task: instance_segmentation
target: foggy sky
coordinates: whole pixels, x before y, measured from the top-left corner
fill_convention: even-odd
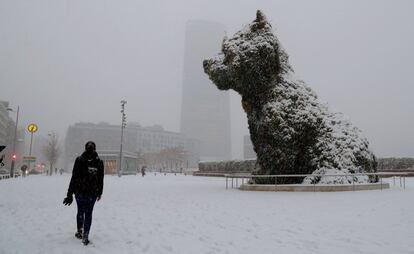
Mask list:
[[[414,91],[412,78],[414,53],[414,19],[411,12],[414,8],[413,1],[328,1],[226,1],[220,0],[158,1],[48,0],[40,1],[0,0],[0,100],[10,101],[12,107],[21,106],[21,125],[27,125],[30,121],[38,124],[42,135],[55,130],[63,140],[68,126],[78,121],[120,123],[121,119],[119,100],[127,99],[126,110],[128,121],[135,121],[144,125],[161,124],[168,130],[179,131],[180,116],[185,22],[191,19],[209,20],[223,23],[228,29],[229,36],[254,19],[256,10],[263,9],[283,46],[290,56],[290,61],[297,75],[316,91],[322,101],[328,102],[331,108],[345,113],[370,141],[371,147],[378,156],[414,156]],[[241,108],[239,95],[232,93],[232,150],[234,158],[242,158],[242,135],[248,134],[246,118]]]

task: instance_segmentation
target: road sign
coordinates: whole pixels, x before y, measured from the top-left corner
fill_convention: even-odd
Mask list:
[[[34,156],[23,156],[23,162],[35,162],[37,158]]]
[[[38,126],[36,124],[30,123],[32,124],[29,124],[27,129],[28,129],[29,132],[33,133],[37,131],[38,130]]]

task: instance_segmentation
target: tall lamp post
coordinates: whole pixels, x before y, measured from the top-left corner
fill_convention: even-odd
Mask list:
[[[123,140],[123,133],[124,129],[126,126],[126,119],[125,108],[125,104],[128,102],[125,100],[123,100],[119,103],[121,103],[121,111],[120,111],[122,115],[121,130],[121,137],[120,150],[119,163],[118,172],[118,176],[121,177],[122,173],[122,158]]]
[[[17,129],[19,117],[19,107],[18,105],[17,110],[15,126],[14,137],[13,142],[12,153],[12,157],[10,173],[10,177],[13,178],[14,176],[14,169],[16,158],[17,160],[16,153],[16,149],[17,133]],[[8,108],[6,109],[13,112],[14,111],[12,108]]]

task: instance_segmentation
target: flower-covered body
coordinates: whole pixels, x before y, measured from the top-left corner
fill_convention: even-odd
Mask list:
[[[327,107],[319,102],[315,93],[302,81],[294,79],[294,72],[288,61],[288,56],[273,33],[271,26],[262,13],[258,10],[256,20],[237,33],[232,38],[223,40],[222,51],[217,57],[203,61],[204,70],[219,89],[224,90],[233,89],[242,96],[242,105],[247,115],[251,138],[260,168],[257,174],[307,174],[324,175],[372,172],[376,172],[376,164],[375,157],[368,147],[368,141],[362,137],[361,132],[340,114],[328,111]],[[376,177],[358,176],[353,178],[344,176],[325,176],[319,177],[314,176],[305,178],[291,177],[280,178],[279,183],[314,183],[336,183],[367,182],[375,181]],[[265,183],[271,180],[256,178],[257,182]]]

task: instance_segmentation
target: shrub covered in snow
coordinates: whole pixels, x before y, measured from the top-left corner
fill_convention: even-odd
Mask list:
[[[397,169],[401,170],[408,169],[414,169],[414,158],[408,158],[410,157],[403,158],[399,158],[392,157],[388,158],[379,158],[378,161],[378,168],[379,170],[383,169],[388,170]]]
[[[223,40],[222,51],[219,55],[203,62],[204,70],[219,89],[224,90],[232,89],[238,92],[242,98],[242,105],[247,115],[252,142],[258,157],[258,162],[261,167],[257,174],[339,174],[370,172],[376,172],[376,162],[375,157],[368,147],[368,141],[361,136],[360,130],[355,127],[341,114],[328,111],[327,107],[319,102],[316,94],[302,81],[294,79],[294,72],[288,61],[288,56],[273,33],[271,26],[261,11],[257,11],[256,19],[236,34],[232,38]],[[341,176],[330,177],[326,176],[319,177],[315,176],[304,178],[286,178],[280,179],[280,183],[350,183],[354,180],[361,182],[377,181],[375,177],[357,177],[353,178]],[[271,180],[262,180],[256,179],[257,182],[266,182]]]
[[[199,171],[202,172],[217,173],[217,172],[229,174],[232,173],[251,173],[253,170],[258,168],[256,164],[256,160],[254,159],[250,159],[252,160],[239,160],[217,161],[211,161],[205,162],[203,161],[199,163]]]

